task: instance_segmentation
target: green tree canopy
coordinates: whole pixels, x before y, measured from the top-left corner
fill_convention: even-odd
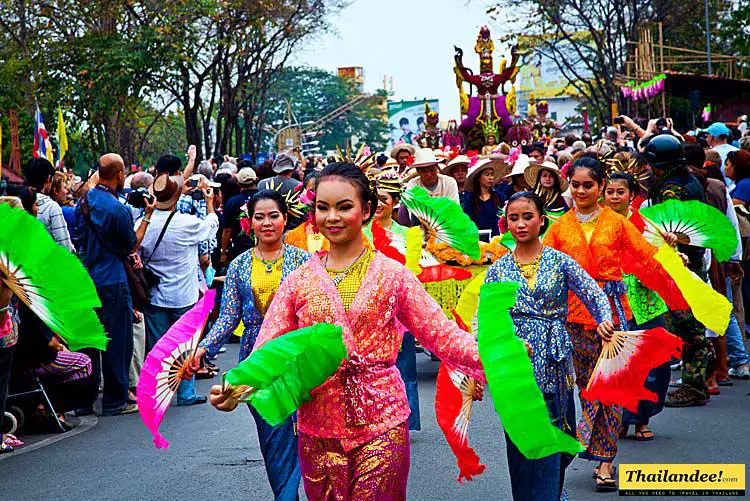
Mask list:
[[[266,123],[285,122],[289,108],[299,122],[317,121],[361,96],[361,99],[348,106],[337,116],[314,127],[323,134],[316,138],[320,142],[321,151],[334,150],[337,145],[343,146],[354,137],[377,150],[384,148],[388,132],[387,117],[383,107],[386,97],[385,91],[381,91],[372,96],[363,96],[355,82],[340,77],[323,69],[298,67],[284,70],[269,91]]]

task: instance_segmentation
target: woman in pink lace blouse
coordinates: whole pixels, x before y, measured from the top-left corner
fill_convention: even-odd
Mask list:
[[[282,283],[267,313],[254,348],[290,331],[323,322],[341,325],[348,358],[325,383],[312,392],[312,400],[300,406],[298,416],[300,462],[306,494],[309,499],[356,499],[405,500],[409,465],[408,405],[403,382],[395,365],[402,336],[396,322],[400,322],[430,351],[459,370],[484,381],[484,375],[475,340],[446,318],[440,307],[428,294],[413,274],[400,264],[362,245],[361,231],[371,218],[377,205],[377,197],[364,174],[355,165],[336,163],[326,167],[319,177],[315,209],[316,225],[331,244],[329,252],[316,254]],[[221,410],[231,410],[234,404],[215,385],[212,389],[211,402]]]

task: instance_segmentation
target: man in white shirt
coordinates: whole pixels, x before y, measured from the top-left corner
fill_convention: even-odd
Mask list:
[[[728,142],[732,135],[730,130],[724,123],[718,122],[713,122],[708,128],[703,131],[707,133],[707,141],[710,147],[720,155],[721,159],[721,171],[725,178],[725,181],[730,191],[734,188],[734,182],[725,175],[725,163],[728,152],[739,150]]]
[[[190,214],[176,212],[175,207],[183,186],[183,178],[162,173],[156,178],[153,185],[153,191],[157,201],[156,209],[150,219],[150,224],[141,246],[143,266],[160,278],[158,284],[151,288],[150,304],[144,310],[146,328],[147,348],[148,352],[176,321],[199,300],[199,244],[216,234],[219,224],[213,205],[213,188],[207,187],[203,191],[207,207],[207,215],[204,220]],[[195,395],[194,380],[183,380],[177,392],[176,405],[181,406],[205,403],[207,397]],[[184,184],[187,191],[190,185]]]
[[[413,187],[418,186],[426,189],[431,197],[443,197],[448,198],[460,205],[460,201],[458,187],[456,180],[451,177],[438,173],[440,160],[436,158],[432,149],[428,148],[421,148],[416,151],[414,163],[411,166],[416,172],[418,176],[408,182],[406,186],[407,191]],[[411,217],[405,206],[401,205],[398,214],[398,223],[404,226],[414,226],[418,223],[416,218]]]
[[[432,149],[428,148],[417,149],[414,163],[411,167],[415,170],[418,176],[407,183],[407,190],[414,186],[419,186],[425,188],[432,197],[446,197],[460,204],[458,188],[456,180],[449,176],[440,174],[438,166],[440,160],[436,158]]]
[[[45,158],[39,157],[29,161],[24,170],[24,174],[27,185],[37,191],[38,214],[37,218],[45,227],[56,242],[70,251],[75,252],[70,236],[69,231],[60,206],[57,202],[48,196],[52,185],[52,181],[55,171],[51,163]]]

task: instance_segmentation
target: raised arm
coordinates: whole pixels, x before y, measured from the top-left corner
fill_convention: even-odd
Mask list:
[[[459,77],[465,81],[470,82],[473,75],[463,64],[462,60],[463,56],[463,50],[457,47],[454,47],[455,51],[454,60],[455,62],[454,71]]]
[[[458,370],[478,379],[482,382],[486,381],[483,368],[479,356],[476,341],[468,332],[464,331],[446,317],[441,308],[427,292],[414,275],[404,270],[405,277],[398,293],[398,305],[397,318],[420,342],[429,351]]]
[[[192,175],[194,171],[196,156],[196,149],[195,145],[189,145],[187,152],[187,163],[185,168],[183,171],[183,178],[187,181]]]
[[[215,356],[227,340],[229,336],[237,327],[241,318],[243,300],[239,292],[239,260],[235,260],[230,265],[225,280],[222,296],[220,314],[217,320],[200,345],[211,356]]]

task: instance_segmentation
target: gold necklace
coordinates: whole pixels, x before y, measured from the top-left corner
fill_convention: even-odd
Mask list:
[[[522,264],[518,259],[516,252],[513,252],[512,256],[515,264],[519,270],[521,274],[526,280],[530,280],[534,275],[538,267],[542,252],[540,251],[536,258],[531,262]]]
[[[349,273],[356,263],[366,254],[367,248],[364,248],[360,254],[347,268],[342,271],[334,270],[327,268],[328,260],[329,255],[326,255],[326,263],[325,261],[326,270],[336,273],[339,273],[334,277],[332,277],[332,280],[337,287]]]

